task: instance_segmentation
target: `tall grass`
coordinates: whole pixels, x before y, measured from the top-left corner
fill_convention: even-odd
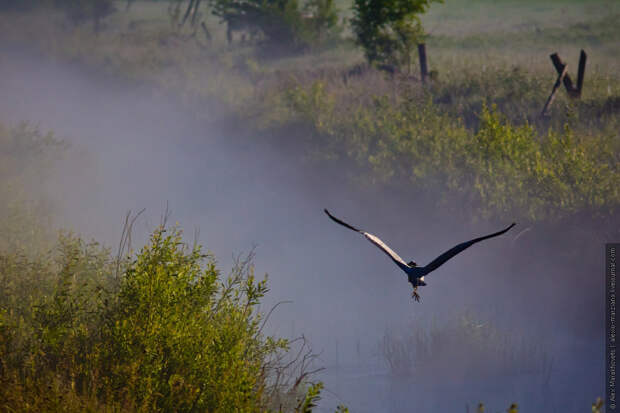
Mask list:
[[[428,328],[413,323],[406,329],[386,331],[380,345],[381,353],[393,376],[427,377],[439,371],[449,371],[451,376],[458,380],[475,380],[526,375],[536,378],[542,387],[549,384],[553,367],[553,358],[545,350],[542,344],[502,331],[489,322],[481,322],[467,313],[441,324],[433,323]]]

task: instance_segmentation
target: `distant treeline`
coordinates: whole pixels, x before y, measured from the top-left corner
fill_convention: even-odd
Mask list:
[[[73,24],[80,24],[89,21],[93,22],[97,32],[99,29],[99,25],[101,20],[115,11],[114,0],[0,0],[0,11],[24,11],[31,10],[35,8],[54,8],[62,11]]]

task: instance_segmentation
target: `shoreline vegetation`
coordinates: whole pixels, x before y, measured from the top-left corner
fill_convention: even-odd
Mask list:
[[[2,24],[20,43],[33,45],[52,57],[76,61],[88,67],[126,79],[144,82],[181,99],[196,116],[217,119],[233,118],[262,134],[275,134],[285,129],[290,136],[275,138],[297,146],[319,158],[351,161],[369,175],[369,181],[389,186],[394,182],[435,197],[438,204],[447,204],[446,199],[458,199],[474,219],[495,219],[509,215],[522,223],[558,222],[584,215],[617,223],[620,200],[618,185],[620,153],[620,81],[617,76],[618,58],[608,50],[620,37],[610,17],[595,16],[587,23],[575,23],[564,29],[556,27],[527,29],[499,34],[477,33],[466,36],[430,35],[427,43],[436,80],[422,85],[414,71],[392,75],[368,66],[358,48],[342,36],[315,50],[275,57],[265,56],[261,46],[252,43],[228,45],[221,37],[223,30],[205,8],[201,17],[213,31],[211,42],[204,39],[199,28],[179,27],[162,2],[136,2],[126,14],[120,11],[109,17],[98,33],[88,26],[62,27],[62,14],[50,17],[34,14],[4,16]],[[560,92],[548,117],[539,116],[554,79],[554,71],[542,45],[548,44],[547,52],[566,45],[563,41],[592,51],[582,99],[572,100]],[[538,38],[536,52],[512,62],[497,47],[475,36],[504,44],[506,48],[527,49],[523,44]]]

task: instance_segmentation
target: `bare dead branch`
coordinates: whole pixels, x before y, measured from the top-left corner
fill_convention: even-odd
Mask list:
[[[131,235],[133,228],[134,224],[138,218],[146,209],[141,209],[132,219],[131,215],[131,211],[128,211],[125,218],[121,235],[119,243],[119,247],[117,252],[116,267],[115,274],[115,278],[118,278],[120,270],[121,260],[124,251],[129,251],[131,248]]]
[[[293,303],[293,301],[287,300],[283,300],[285,301],[280,301],[275,304],[270,310],[267,314],[262,323],[257,333],[257,335],[261,333],[265,325],[269,319],[274,310],[280,305],[282,304],[286,304]]]
[[[166,201],[166,206],[162,215],[160,218],[160,227],[165,228],[167,225],[168,220],[170,217],[172,213],[170,209],[169,208],[169,203],[170,202]]]

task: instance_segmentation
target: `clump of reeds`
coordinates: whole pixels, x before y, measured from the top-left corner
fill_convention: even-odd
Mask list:
[[[428,328],[413,324],[401,331],[387,330],[380,345],[382,355],[393,375],[402,376],[422,375],[438,370],[449,369],[453,377],[474,378],[493,376],[512,376],[522,374],[536,375],[540,377],[542,384],[548,384],[551,376],[553,359],[547,352],[542,344],[519,335],[501,330],[489,322],[482,322],[467,313],[441,324],[433,323]]]

